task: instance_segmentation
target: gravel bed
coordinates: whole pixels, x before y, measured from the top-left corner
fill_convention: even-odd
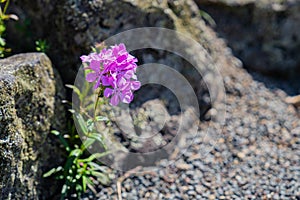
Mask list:
[[[195,138],[190,138],[187,134],[186,141],[193,140],[193,142],[176,162],[162,160],[157,163],[158,168],[152,170],[152,173],[133,174],[123,181],[121,189],[123,199],[226,199],[300,199],[300,125],[299,114],[296,108],[285,103],[286,93],[279,89],[266,87],[264,83],[255,80],[241,68],[233,72],[225,72],[223,77],[226,89],[226,108],[227,114],[225,126],[221,127],[221,125],[212,121],[204,121],[200,123],[199,135]],[[97,194],[89,193],[81,199],[118,199],[116,180],[124,173],[119,173],[111,185],[107,187],[99,185]],[[213,149],[207,155],[203,156],[200,149],[206,146]],[[222,134],[216,138],[214,132],[223,127]],[[210,127],[209,133],[206,131]],[[213,141],[217,144],[212,145]]]

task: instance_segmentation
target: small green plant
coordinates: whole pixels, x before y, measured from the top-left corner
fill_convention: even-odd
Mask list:
[[[105,156],[110,153],[105,146],[103,136],[94,130],[94,123],[100,121],[107,122],[108,118],[99,116],[95,117],[95,121],[90,119],[90,120],[85,121],[83,115],[71,109],[69,111],[72,113],[78,123],[79,131],[84,134],[85,140],[82,142],[74,124],[70,122],[68,125],[68,132],[63,134],[54,129],[51,133],[57,136],[63,145],[65,150],[67,153],[67,157],[64,166],[59,166],[50,170],[44,174],[44,178],[55,175],[56,179],[63,180],[64,184],[61,190],[61,199],[65,199],[67,196],[73,194],[79,199],[82,193],[86,192],[87,188],[95,192],[94,181],[95,180],[106,186],[109,182],[109,173],[108,168],[102,165],[97,159]],[[96,143],[100,143],[104,150],[101,154],[99,153],[89,154],[87,149]],[[76,86],[68,85],[67,86],[77,92],[81,99],[83,94],[75,87]]]
[[[107,148],[105,141],[104,134],[98,132],[96,124],[100,123],[107,128],[108,118],[101,115],[100,107],[108,104],[108,99],[111,106],[116,106],[120,103],[125,103],[129,104],[133,99],[133,91],[138,90],[141,84],[137,79],[136,73],[137,63],[137,59],[128,53],[124,44],[115,45],[106,50],[105,45],[100,43],[93,49],[93,53],[86,55],[80,57],[83,63],[83,80],[80,84],[80,89],[73,85],[65,85],[73,90],[73,109],[68,110],[73,114],[76,129],[72,126],[68,134],[63,135],[57,131],[52,131],[60,140],[68,154],[65,165],[54,168],[44,174],[44,178],[55,174],[58,179],[64,180],[64,184],[61,191],[61,198],[63,199],[69,194],[75,192],[78,199],[88,186],[94,192],[93,181],[95,178],[102,184],[107,184],[109,181],[107,170],[97,159],[104,157],[111,153]],[[97,153],[88,154],[88,149],[96,147]],[[116,148],[110,151],[117,151]]]
[[[88,113],[87,109],[91,108],[95,108],[94,102],[88,94],[91,88],[92,84],[84,84],[82,91],[74,85],[66,85],[66,87],[70,88],[80,101],[80,105],[77,110],[69,109],[78,125],[76,128],[73,121],[69,122],[68,125],[67,132],[63,133],[56,130],[51,131],[51,133],[57,136],[62,144],[67,154],[64,165],[53,168],[42,176],[46,178],[54,175],[56,179],[64,181],[61,191],[61,199],[64,199],[69,196],[76,197],[78,200],[82,194],[89,188],[91,191],[96,192],[94,185],[95,180],[106,186],[110,181],[109,174],[110,176],[109,168],[105,166],[99,161],[97,159],[101,158],[110,154],[104,142],[104,138],[102,134],[97,132],[95,128],[95,123],[101,122],[104,123],[108,123],[109,119],[105,117],[96,115],[92,117],[87,114]],[[98,147],[102,147],[103,152],[90,154],[87,149],[94,145]],[[100,106],[106,101],[97,101],[96,105]],[[72,103],[65,101],[70,106]],[[82,132],[82,136],[78,134]],[[87,72],[85,71],[85,77]]]
[[[10,2],[9,0],[0,0],[0,35],[0,57],[4,57],[6,53],[12,52],[10,51],[12,50],[6,47],[6,42],[4,38],[6,30],[5,20],[14,19],[14,20],[18,20],[18,18],[16,15],[12,14],[6,14],[6,12]],[[4,6],[2,10],[2,8],[3,4]]]
[[[36,45],[36,49],[38,52],[42,52],[46,53],[49,49],[49,46],[46,40],[42,40],[40,39],[36,41],[35,44]]]

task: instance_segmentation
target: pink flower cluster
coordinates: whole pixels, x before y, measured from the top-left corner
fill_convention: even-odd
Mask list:
[[[110,101],[111,105],[117,106],[120,101],[124,103],[130,103],[133,99],[133,91],[138,90],[141,84],[137,81],[136,70],[137,66],[136,63],[138,59],[128,53],[124,44],[120,43],[122,44],[112,46],[108,49],[104,49],[99,53],[92,53],[88,55],[84,55],[80,57],[83,63],[87,63],[89,65],[85,69],[91,70],[91,72],[87,74],[86,79],[89,82],[95,82],[94,89],[95,90],[101,86],[104,90],[104,97],[111,98]]]

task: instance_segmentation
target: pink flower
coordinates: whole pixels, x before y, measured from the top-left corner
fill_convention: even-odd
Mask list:
[[[86,75],[86,80],[89,82],[95,82],[94,89],[95,90],[101,86],[104,90],[104,96],[107,98],[111,98],[110,103],[115,106],[119,104],[120,101],[124,103],[130,103],[133,99],[133,91],[140,89],[140,83],[137,79],[136,74],[135,75],[137,66],[136,63],[138,60],[133,56],[128,53],[124,44],[120,44],[111,47],[110,49],[103,49],[99,54],[95,53],[92,53],[87,56],[84,55],[80,57],[83,63],[88,64],[88,67],[84,68],[92,71]]]
[[[133,95],[132,91],[137,90],[140,88],[140,82],[138,81],[129,81],[124,78],[122,78],[118,80],[116,84],[116,87],[112,88],[106,88],[104,91],[104,96],[108,98],[111,97],[110,103],[115,106],[119,104],[120,101],[124,103],[130,103],[133,99]]]

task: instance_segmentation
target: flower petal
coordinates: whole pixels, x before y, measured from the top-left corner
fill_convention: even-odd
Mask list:
[[[97,78],[97,74],[92,72],[86,75],[86,80],[89,82],[94,82]]]
[[[83,55],[79,58],[83,61],[81,62],[90,62],[90,57],[85,55]]]
[[[117,62],[120,63],[127,59],[127,54],[124,54],[122,55],[117,58]]]
[[[102,85],[105,86],[110,86],[109,77],[107,76],[103,76],[101,77],[102,81]]]
[[[90,68],[96,72],[100,72],[100,68],[101,62],[96,60],[92,60],[90,63]]]
[[[104,96],[108,98],[113,94],[113,90],[110,88],[106,88],[104,91]]]
[[[129,79],[134,76],[134,71],[133,70],[129,70],[124,73],[124,78]]]
[[[96,83],[93,88],[95,90],[99,87],[101,83],[101,79],[99,77]]]
[[[110,101],[111,105],[115,106],[118,105],[119,101],[119,97],[118,94],[114,94],[116,95],[113,95]]]
[[[113,87],[114,88],[118,87],[117,86],[117,80],[118,82],[116,74],[110,74],[112,75],[108,77],[108,81],[109,85]]]
[[[129,92],[124,93],[120,96],[122,96],[121,99],[123,103],[129,103],[133,100],[133,96],[132,92],[129,91]]]
[[[141,87],[141,83],[138,81],[132,81],[131,84],[131,89],[133,90],[137,90]]]

